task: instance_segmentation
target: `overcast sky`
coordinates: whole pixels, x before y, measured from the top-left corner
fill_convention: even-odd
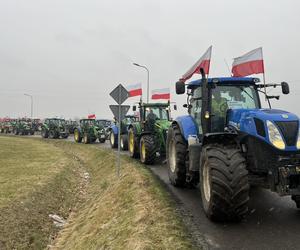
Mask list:
[[[146,70],[132,66],[133,61],[149,67],[151,89],[168,87],[172,88],[172,100],[181,105],[185,100],[185,96],[174,96],[174,83],[206,50],[209,46],[213,46],[211,69],[211,76],[228,76],[229,72],[224,59],[231,65],[233,57],[239,56],[255,48],[262,46],[264,55],[267,82],[275,82],[286,81],[290,83],[291,94],[273,102],[274,106],[299,114],[300,82],[299,70],[300,50],[300,35],[299,31],[300,19],[300,2],[295,0],[276,1],[266,0],[211,0],[207,1],[195,0],[176,1],[166,0],[110,0],[104,1],[80,0],[0,0],[0,116],[30,116],[30,100],[24,93],[34,95],[34,116],[41,117],[55,116],[74,117],[82,117],[95,112],[98,118],[112,118],[108,105],[114,103],[109,94],[112,89],[120,83],[126,85],[142,82],[146,94]],[[130,104],[139,99],[133,99],[126,102]]]

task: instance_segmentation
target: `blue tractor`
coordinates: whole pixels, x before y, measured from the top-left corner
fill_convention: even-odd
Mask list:
[[[201,68],[202,79],[190,82],[187,86],[187,104],[183,105],[188,109],[188,115],[181,116],[174,120],[168,132],[167,143],[167,163],[170,182],[178,187],[199,185],[201,193],[203,209],[208,218],[214,221],[239,221],[247,214],[250,186],[254,185],[270,189],[281,196],[290,195],[300,209],[300,145],[299,118],[294,114],[284,111],[271,108],[269,100],[273,98],[279,99],[279,96],[269,96],[266,92],[266,88],[281,86],[283,94],[289,94],[289,87],[287,83],[261,85],[258,78],[245,77],[241,78],[233,77],[211,78],[207,79]],[[264,94],[269,103],[270,108],[262,109],[259,96],[259,92]],[[186,90],[185,82],[176,82],[176,94],[184,94]]]

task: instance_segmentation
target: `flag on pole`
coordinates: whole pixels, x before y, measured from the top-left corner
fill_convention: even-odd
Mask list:
[[[152,94],[151,99],[155,100],[159,99],[163,99],[170,100],[170,88],[165,88],[161,89],[158,89],[152,90]]]
[[[126,88],[129,93],[129,97],[140,96],[142,95],[142,85],[141,83],[137,83],[137,84],[130,85],[126,87]]]
[[[184,74],[180,80],[185,82],[187,80],[192,77],[194,73],[200,74],[200,69],[203,68],[205,73],[205,74],[209,74],[210,64],[212,48],[212,46],[210,46],[200,59]]]
[[[96,119],[96,115],[94,114],[90,114],[89,116],[88,114],[88,119]]]
[[[255,49],[239,57],[235,58],[234,59],[232,66],[232,73],[234,77],[242,77],[254,74],[264,73],[264,65],[262,47]]]

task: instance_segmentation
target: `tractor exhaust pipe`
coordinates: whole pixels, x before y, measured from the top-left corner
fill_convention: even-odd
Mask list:
[[[210,109],[211,111],[210,89],[208,85],[208,81],[207,79],[203,68],[200,68],[200,71],[202,79],[202,102],[201,119],[203,134],[210,133],[211,131],[211,114]]]

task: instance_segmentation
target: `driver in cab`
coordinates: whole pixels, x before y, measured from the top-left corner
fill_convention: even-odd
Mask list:
[[[221,95],[220,91],[214,91],[212,95],[212,101],[211,105],[212,113],[212,128],[213,132],[222,132],[224,129],[226,118],[226,113],[228,109],[227,99],[223,97],[221,97]]]

